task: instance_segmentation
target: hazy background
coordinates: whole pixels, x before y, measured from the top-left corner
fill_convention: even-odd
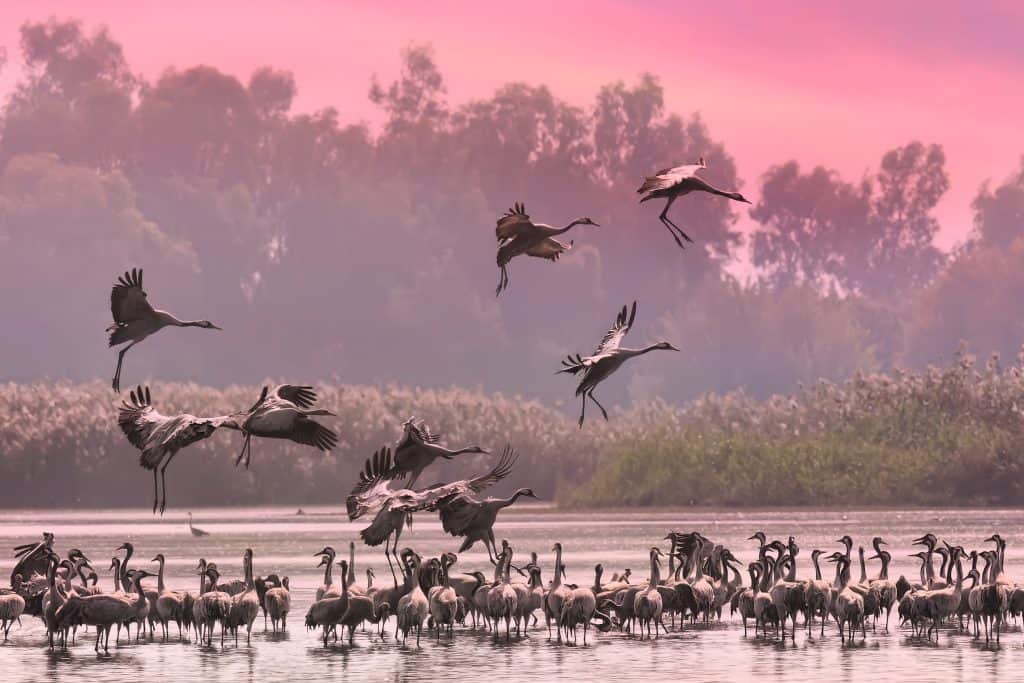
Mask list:
[[[190,381],[214,387],[273,378],[334,384],[445,388],[524,395],[556,409],[572,397],[572,381],[552,374],[564,353],[591,350],[623,302],[640,301],[633,345],[668,338],[684,352],[649,357],[601,389],[605,405],[659,398],[675,403],[740,389],[753,400],[863,373],[954,364],[957,347],[1013,360],[1024,341],[1024,139],[1021,135],[1024,10],[1009,2],[923,13],[912,4],[869,3],[854,12],[793,3],[778,11],[731,5],[679,8],[673,3],[518,6],[513,13],[443,4],[435,10],[381,7],[379,3],[183,4],[171,13],[143,3],[12,3],[0,10],[3,106],[0,122],[0,379],[110,382],[117,354],[105,347],[109,288],[120,271],[144,266],[151,302],[184,318],[209,318],[226,331],[172,330],[146,341],[126,357],[123,381]],[[517,261],[510,265],[511,288],[495,301],[494,220],[514,201],[524,201],[533,218],[557,225],[588,215],[603,227],[575,230],[576,248],[559,263]],[[704,155],[711,183],[745,192],[753,207],[702,195],[676,203],[672,215],[698,243],[681,253],[656,218],[661,202],[637,206],[634,190],[647,172]]]

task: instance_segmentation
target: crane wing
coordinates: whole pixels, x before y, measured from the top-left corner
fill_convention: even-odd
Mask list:
[[[460,495],[449,500],[439,506],[440,513],[439,515],[443,530],[453,536],[460,536],[466,533],[467,529],[476,517],[481,507],[481,503],[473,497],[468,495]]]
[[[337,446],[338,436],[336,432],[306,416],[300,416],[290,437],[293,442],[313,447],[325,452],[331,451]]]
[[[285,384],[281,384],[274,388],[272,393],[277,397],[295,404],[301,408],[308,409],[312,407],[317,401],[317,395],[313,387],[307,386]]]
[[[523,234],[532,228],[530,217],[525,211],[523,203],[518,202],[497,220],[495,232],[498,243],[499,242],[517,237]]]
[[[511,471],[519,456],[510,445],[506,445],[498,462],[492,470],[486,474],[475,478],[468,481],[468,488],[475,493],[479,493],[495,484],[507,476]]]
[[[130,443],[141,451],[140,465],[147,469],[155,469],[166,455],[208,437],[232,419],[227,416],[206,418],[185,414],[170,416],[161,414],[152,406],[149,388],[140,386],[130,393],[130,399],[123,401],[119,411],[118,424]]]
[[[667,189],[677,184],[683,180],[694,177],[698,171],[706,167],[702,157],[698,163],[678,166],[657,171],[654,175],[646,177],[644,182],[637,191],[639,193],[644,193]]]
[[[441,434],[431,432],[425,421],[420,421],[418,425],[413,415],[403,425],[403,438],[396,447],[396,451],[401,449],[420,444],[438,444],[441,438]]]
[[[630,311],[625,305],[619,313],[614,324],[605,335],[592,356],[608,353],[618,349],[626,335],[629,331],[635,319],[637,305],[634,300]]]
[[[126,271],[113,286],[111,292],[111,311],[115,326],[124,325],[133,321],[145,318],[153,314],[153,309],[149,303],[142,284],[143,270],[134,268],[130,271]]]
[[[350,520],[354,520],[372,510],[380,507],[390,498],[391,492],[388,486],[394,472],[391,449],[386,447],[378,450],[368,459],[346,501],[347,512]]]
[[[561,254],[572,248],[573,243],[571,240],[568,245],[553,238],[549,237],[528,249],[524,252],[530,256],[547,259],[553,261],[557,261]]]

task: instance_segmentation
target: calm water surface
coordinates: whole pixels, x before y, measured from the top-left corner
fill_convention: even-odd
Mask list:
[[[345,549],[359,531],[338,510],[312,509],[297,517],[293,508],[195,510],[195,523],[212,534],[202,538],[191,537],[182,512],[156,519],[147,511],[11,511],[0,513],[0,572],[5,582],[13,563],[12,546],[38,539],[43,529],[56,533],[55,549],[62,554],[72,545],[83,549],[100,572],[105,590],[112,584],[105,560],[126,539],[136,546],[134,566],[154,569],[147,561],[160,551],[167,556],[167,585],[175,589],[196,589],[199,581],[192,572],[200,556],[216,562],[228,579],[241,575],[241,557],[246,546],[254,549],[256,574],[275,572],[291,576],[292,608],[287,634],[264,633],[261,619],[257,619],[252,645],[202,647],[189,643],[152,641],[135,644],[124,640],[107,656],[96,656],[89,634],[65,651],[47,652],[41,621],[28,617],[0,649],[0,681],[30,682],[44,680],[160,681],[397,680],[446,681],[665,680],[841,680],[845,681],[1024,680],[1024,637],[1016,626],[1004,635],[1001,649],[988,648],[967,635],[944,630],[935,645],[914,639],[894,626],[890,633],[869,633],[866,641],[843,647],[833,626],[823,639],[808,639],[798,631],[796,644],[781,645],[744,636],[739,622],[726,620],[708,627],[689,627],[654,641],[639,641],[625,633],[598,634],[589,647],[560,645],[549,641],[542,622],[520,641],[494,644],[485,632],[459,629],[452,643],[425,637],[419,650],[357,632],[355,646],[322,646],[315,634],[304,630],[303,617],[322,578],[312,554],[326,544]],[[566,513],[550,509],[528,508],[504,512],[497,531],[523,556],[535,549],[541,556],[545,582],[550,577],[553,541],[562,541],[570,581],[590,585],[595,562],[603,562],[607,576],[630,566],[636,582],[647,576],[647,550],[670,530],[698,530],[733,549],[744,563],[756,558],[756,543],[744,540],[758,528],[776,538],[795,534],[802,549],[798,576],[808,576],[811,548],[836,549],[835,539],[847,532],[866,547],[874,534],[887,538],[894,557],[893,575],[918,575],[909,541],[927,530],[969,548],[982,548],[984,538],[996,530],[1008,540],[1006,571],[1013,577],[1024,577],[1024,512],[991,510],[933,511],[668,511],[612,513]],[[421,514],[401,540],[427,556],[458,548],[458,542],[444,534],[436,520]],[[382,552],[359,547],[356,553],[360,584],[367,566],[374,568],[378,583],[391,581]],[[462,555],[455,569],[491,571],[484,551]]]

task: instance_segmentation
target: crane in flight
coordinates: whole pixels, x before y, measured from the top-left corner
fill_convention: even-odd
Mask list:
[[[313,408],[318,396],[311,386],[281,384],[271,390],[265,385],[258,400],[241,418],[227,425],[243,432],[245,438],[241,452],[236,460],[236,466],[244,460],[247,470],[251,459],[251,440],[253,436],[268,438],[285,439],[301,444],[311,446],[325,452],[332,450],[337,444],[338,434],[310,418],[317,416],[337,416],[332,411]]]
[[[124,355],[131,348],[151,335],[168,326],[185,327],[195,327],[218,330],[222,329],[208,320],[180,320],[171,313],[153,308],[148,301],[147,294],[143,287],[143,269],[133,269],[122,274],[112,288],[110,297],[113,322],[106,330],[109,334],[109,346],[112,347],[131,342],[119,351],[117,365],[112,384],[115,393],[120,391],[120,379]]]
[[[701,156],[697,163],[662,169],[651,176],[647,176],[637,192],[645,195],[640,199],[641,203],[653,199],[663,198],[668,200],[658,218],[668,230],[679,247],[685,248],[681,238],[693,244],[692,239],[667,216],[669,209],[677,198],[698,191],[718,195],[740,202],[751,203],[741,193],[725,191],[714,187],[696,175],[706,167],[705,159]]]
[[[631,349],[620,346],[635,321],[637,303],[634,300],[631,311],[624,305],[614,324],[605,335],[593,354],[587,357],[569,355],[562,363],[564,367],[555,373],[583,374],[574,395],[582,397],[582,404],[579,425],[581,429],[584,421],[586,402],[588,398],[596,404],[607,421],[608,416],[606,411],[593,395],[596,386],[616,371],[628,360],[655,350],[680,350],[667,341],[661,341],[639,349]]]
[[[572,248],[572,241],[567,244],[553,238],[559,235],[565,233],[577,225],[600,226],[588,217],[577,218],[563,228],[557,228],[541,223],[534,223],[525,211],[524,203],[517,203],[498,219],[495,234],[499,244],[496,259],[500,272],[499,284],[496,289],[496,297],[509,285],[507,265],[513,258],[522,254],[557,262],[561,254]]]
[[[154,492],[153,513],[166,511],[166,492],[165,471],[179,450],[210,436],[220,427],[232,427],[237,416],[199,417],[185,413],[174,415],[165,415],[157,411],[152,403],[149,387],[140,386],[130,392],[129,399],[124,400],[119,410],[118,424],[130,443],[141,451],[139,463],[145,469],[152,470],[154,479]]]
[[[423,471],[438,458],[449,460],[461,454],[488,454],[488,450],[477,445],[470,445],[455,449],[450,449],[440,444],[441,435],[430,430],[425,421],[419,421],[413,416],[403,423],[403,434],[394,451],[392,475],[394,479],[401,479],[408,475],[409,479],[407,487],[413,488]]]
[[[391,448],[382,448],[375,452],[367,461],[346,501],[348,517],[353,521],[365,515],[376,513],[369,527],[359,533],[367,545],[374,546],[385,545],[385,555],[397,584],[391,554],[397,559],[397,544],[408,519],[414,512],[436,510],[447,501],[481,492],[494,485],[510,473],[517,457],[510,445],[504,451],[497,464],[488,472],[476,477],[414,490],[409,488],[393,489],[389,486],[395,479]]]

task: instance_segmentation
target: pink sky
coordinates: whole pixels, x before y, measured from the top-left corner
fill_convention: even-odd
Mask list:
[[[886,2],[829,3],[617,2],[609,0],[498,3],[436,2],[194,2],[8,0],[0,5],[0,45],[6,46],[9,64],[0,75],[0,93],[7,94],[18,74],[18,27],[26,20],[79,17],[89,29],[104,23],[124,47],[132,68],[153,79],[166,67],[208,63],[244,79],[257,66],[268,64],[293,71],[299,85],[299,110],[335,105],[345,119],[375,122],[375,109],[365,98],[370,77],[375,71],[386,81],[398,72],[400,49],[411,42],[432,42],[453,103],[488,94],[510,79],[549,85],[555,94],[575,104],[588,105],[601,85],[650,71],[661,77],[670,110],[688,114],[697,110],[735,158],[748,195],[757,201],[757,178],[771,165],[794,157],[806,166],[824,164],[854,179],[876,166],[883,151],[915,138],[944,145],[953,186],[939,208],[941,246],[950,247],[971,227],[970,201],[985,178],[1000,181],[1015,169],[1024,150],[1024,4],[1017,2]]]

